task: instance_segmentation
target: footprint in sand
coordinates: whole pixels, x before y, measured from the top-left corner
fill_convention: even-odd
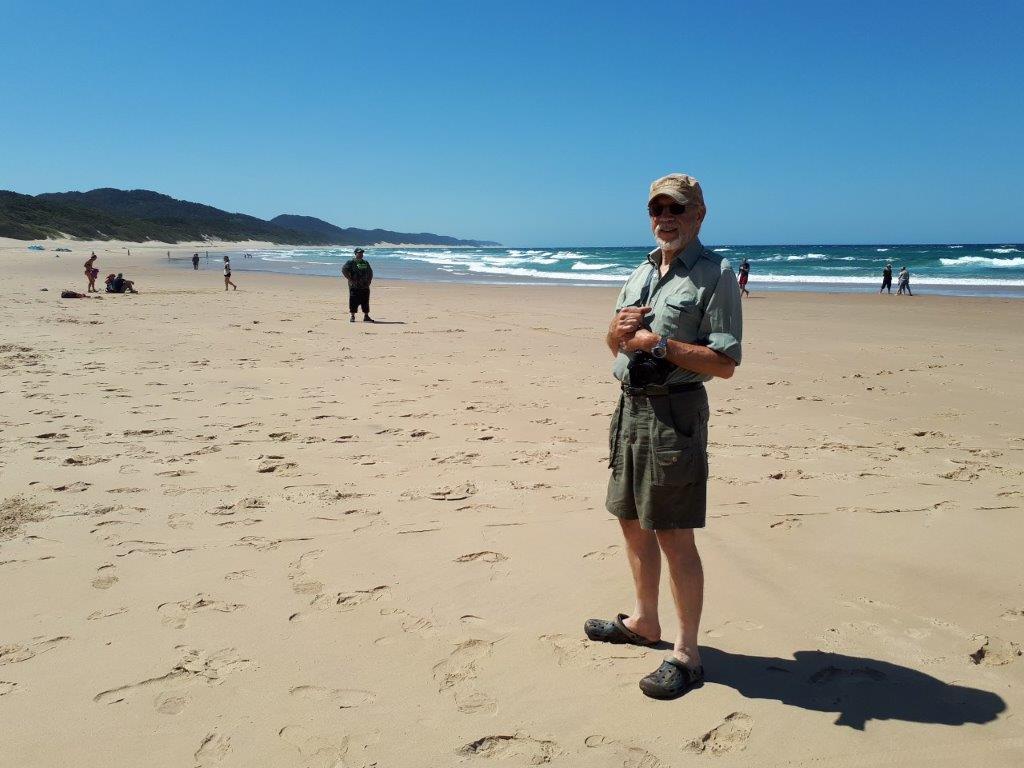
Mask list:
[[[322,592],[323,584],[309,576],[305,569],[308,564],[322,555],[325,550],[313,550],[302,554],[298,559],[289,564],[289,572],[288,576],[293,592],[300,594],[317,594]]]
[[[198,650],[183,648],[184,656],[165,674],[102,691],[93,697],[94,702],[109,705],[130,701],[139,696],[160,689],[154,704],[159,712],[162,705],[165,710],[175,708],[175,704],[168,703],[170,699],[179,699],[183,702],[189,701],[182,691],[199,684],[218,685],[231,673],[252,667],[252,662],[242,656],[233,648],[225,648],[210,654]]]
[[[728,634],[734,630],[739,630],[748,632],[761,630],[765,627],[759,623],[747,620],[740,619],[738,620],[727,620],[717,627],[705,631],[703,634],[708,637],[715,638],[720,638]]]
[[[615,763],[623,768],[664,768],[664,764],[656,756],[641,748],[621,743],[598,734],[589,736],[583,741],[587,748],[594,749],[614,755]]]
[[[16,663],[20,663],[52,650],[70,639],[67,635],[51,638],[33,638],[33,641],[27,644],[0,645],[0,666]]]
[[[230,737],[222,736],[212,731],[204,737],[194,754],[194,760],[197,768],[219,765],[227,755],[231,748]]]
[[[311,685],[304,685],[291,688],[289,692],[293,697],[316,702],[323,702],[340,709],[348,709],[372,703],[376,700],[376,694],[370,691],[355,689],[337,689]]]
[[[508,560],[508,556],[498,552],[490,551],[479,551],[462,555],[456,558],[454,562],[462,563],[469,562],[483,562],[493,564]]]
[[[454,487],[444,486],[433,491],[429,495],[430,499],[442,501],[456,501],[466,499],[473,495],[477,492],[476,486],[470,481]]]
[[[431,637],[436,633],[434,622],[427,618],[417,616],[403,609],[397,608],[385,608],[380,610],[380,615],[385,616],[389,615],[401,617],[401,627],[404,632],[411,633],[423,637]]]
[[[295,475],[294,469],[298,466],[295,462],[286,461],[284,456],[269,455],[258,458],[257,473],[272,473],[282,475]]]
[[[9,694],[14,691],[18,684],[14,682],[4,681],[0,681],[0,696],[4,696]]]
[[[364,603],[391,599],[391,588],[385,584],[371,588],[342,593],[330,594],[321,593],[315,594],[309,604],[314,611],[320,612],[339,607],[345,611],[354,609]],[[311,614],[308,612],[297,612],[289,615],[289,622],[302,621]]]
[[[322,735],[303,725],[290,725],[279,729],[279,735],[283,740],[297,749],[302,759],[304,768],[342,768],[345,764],[345,758],[349,749],[349,738],[345,736],[336,737]]]
[[[601,561],[613,556],[617,556],[621,548],[620,545],[614,544],[599,550],[588,552],[582,555],[582,559],[591,559]]]
[[[1003,666],[1011,663],[1022,655],[1022,649],[1016,643],[999,638],[981,635],[974,638],[980,642],[979,648],[970,654],[970,658],[974,664],[988,666]]]
[[[67,466],[90,466],[110,461],[112,457],[102,457],[83,455],[68,456],[62,463]]]
[[[91,613],[87,616],[87,620],[91,621],[104,619],[123,614],[129,610],[123,606],[118,608],[105,610],[98,610]]]
[[[119,581],[119,579],[116,574],[116,566],[112,564],[105,564],[97,568],[98,575],[93,580],[91,586],[96,589],[105,590],[109,588]]]
[[[474,757],[481,757],[504,760],[513,759],[522,764],[531,765],[539,765],[548,763],[560,753],[555,742],[550,740],[535,739],[522,732],[517,732],[511,735],[500,734],[483,737],[467,744],[458,750],[459,755]]]
[[[178,512],[168,514],[167,522],[168,526],[173,529],[181,529],[179,528],[189,529],[193,527],[193,522],[184,513]]]
[[[82,492],[91,487],[91,483],[80,481],[51,487],[51,490],[55,492]]]
[[[497,708],[496,702],[488,696],[475,689],[474,684],[479,671],[479,664],[491,655],[493,643],[485,640],[471,639],[458,644],[453,652],[444,660],[435,665],[433,669],[433,677],[438,686],[439,693],[451,692],[458,710],[465,713],[494,713]]]
[[[193,614],[202,611],[214,611],[224,613],[230,613],[246,606],[239,604],[230,604],[222,601],[211,599],[200,593],[195,598],[174,603],[165,603],[157,606],[157,610],[162,616],[163,623],[176,629],[182,629],[187,625],[189,617]]]
[[[752,732],[753,720],[749,715],[739,712],[734,712],[727,716],[722,723],[698,738],[691,741],[684,747],[685,751],[696,753],[707,753],[716,755],[744,750]]]
[[[592,643],[581,637],[558,634],[539,635],[539,640],[550,646],[554,652],[558,666],[568,666],[581,663],[591,666],[610,666],[623,659],[641,659],[647,655],[646,649],[630,645],[612,646]]]

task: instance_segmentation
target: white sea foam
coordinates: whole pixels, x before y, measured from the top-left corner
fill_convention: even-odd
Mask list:
[[[983,249],[987,252],[997,253],[1001,254],[1010,253],[1018,253],[1022,252],[1016,248],[1010,247],[1003,247],[1001,248],[995,248]]]
[[[579,271],[602,270],[616,266],[609,264],[587,264],[583,262],[575,262],[570,269]]]
[[[974,265],[1001,268],[1024,267],[1024,257],[1002,258],[996,258],[973,256],[966,256],[955,258],[940,258],[940,261],[943,266],[959,266]]]
[[[876,252],[886,252],[890,250],[889,248],[875,248]]]
[[[866,276],[785,275],[759,275],[755,279],[752,275],[751,282],[752,286],[757,282],[826,284],[830,283],[869,284],[878,284],[878,278]],[[911,282],[912,287],[918,285],[983,286],[1004,286],[1008,287],[1019,286],[1024,287],[1024,279],[957,278],[949,277],[919,277],[915,275]]]
[[[519,267],[495,267],[477,263],[471,263],[466,266],[470,272],[481,274],[487,274],[560,280],[616,282],[622,283],[629,274],[620,274],[614,275],[606,273],[584,276],[570,272],[547,272],[534,269]]]
[[[786,261],[822,260],[830,258],[828,255],[819,253],[806,253],[808,254],[787,256],[785,258]]]

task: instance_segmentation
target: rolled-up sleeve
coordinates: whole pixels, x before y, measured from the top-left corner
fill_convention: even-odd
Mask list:
[[[708,341],[707,346],[730,357],[739,366],[742,356],[742,314],[741,297],[737,279],[728,262],[723,261],[721,275],[706,309],[702,325],[703,334]]]

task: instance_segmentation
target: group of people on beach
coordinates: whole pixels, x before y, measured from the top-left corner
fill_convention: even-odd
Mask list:
[[[906,266],[903,266],[898,274],[898,286],[897,295],[913,295],[910,288],[910,273]],[[892,274],[892,263],[887,263],[883,270],[883,275],[882,284],[879,293],[886,292],[891,294]]]
[[[738,268],[738,284],[742,296],[750,296],[749,291],[746,287],[749,279],[750,267],[749,261],[745,258]],[[910,273],[906,266],[903,266],[897,276],[898,286],[897,295],[913,295],[910,288]],[[886,292],[891,294],[892,276],[892,263],[887,263],[883,270],[882,284],[879,293]]]
[[[105,293],[138,293],[135,287],[135,282],[124,277],[122,273],[110,273],[105,280]],[[87,279],[87,293],[100,293],[96,285],[96,281],[99,275],[99,270],[95,265],[97,257],[94,251],[84,265],[84,273]]]

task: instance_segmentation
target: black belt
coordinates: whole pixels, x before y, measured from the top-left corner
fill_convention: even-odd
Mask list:
[[[703,382],[690,382],[668,385],[651,384],[644,387],[632,387],[625,384],[621,384],[622,392],[630,396],[644,396],[648,397],[663,396],[684,392],[697,391],[704,388]]]

